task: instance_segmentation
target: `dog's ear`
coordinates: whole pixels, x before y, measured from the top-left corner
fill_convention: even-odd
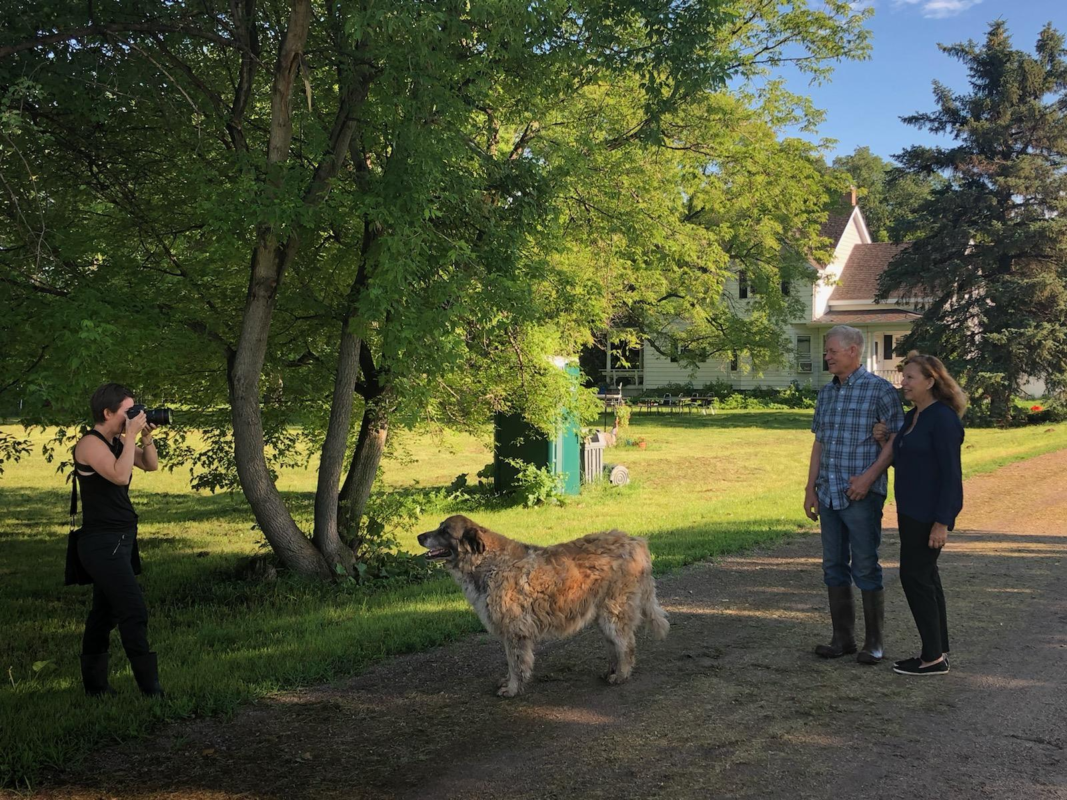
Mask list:
[[[485,549],[485,544],[481,537],[481,531],[480,527],[469,521],[464,530],[462,539],[472,553],[479,554],[484,553]]]

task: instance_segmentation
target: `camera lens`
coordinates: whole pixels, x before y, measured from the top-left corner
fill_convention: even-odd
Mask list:
[[[149,409],[146,414],[148,422],[153,425],[171,425],[171,410],[167,408]]]
[[[171,425],[171,409],[165,408],[147,409],[143,404],[136,404],[127,410],[127,416],[131,419],[135,417],[143,411],[146,416],[146,423],[153,425]]]

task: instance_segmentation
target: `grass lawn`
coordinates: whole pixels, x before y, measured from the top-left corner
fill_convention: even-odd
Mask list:
[[[161,676],[169,697],[163,702],[146,702],[138,696],[116,633],[113,638],[113,681],[121,696],[94,702],[82,696],[78,666],[80,632],[89,601],[89,587],[62,587],[69,487],[36,452],[0,479],[0,721],[0,786],[31,787],[43,770],[67,765],[102,744],[143,734],[165,719],[230,712],[243,702],[283,688],[329,681],[354,674],[380,658],[435,646],[480,629],[480,624],[448,577],[372,591],[352,585],[324,586],[291,579],[256,585],[232,578],[233,565],[262,545],[242,496],[203,496],[189,491],[186,472],[135,475],[134,496],[141,518],[142,580],[151,617],[150,640],[160,654]],[[650,538],[657,572],[780,538],[811,526],[802,516],[802,490],[811,442],[809,411],[737,411],[709,417],[670,415],[634,417],[633,430],[648,440],[648,449],[621,448],[607,452],[606,461],[627,464],[633,483],[621,490],[595,489],[561,507],[472,509],[428,508],[418,526],[402,535],[402,546],[416,552],[415,535],[457,509],[509,536],[546,544],[613,527]],[[392,487],[445,486],[460,472],[476,473],[490,458],[485,443],[468,436],[407,436],[404,456],[385,463],[386,482]],[[1067,446],[1067,424],[1000,431],[969,430],[964,455],[966,475]],[[278,481],[303,521],[309,517],[314,473],[293,470]]]

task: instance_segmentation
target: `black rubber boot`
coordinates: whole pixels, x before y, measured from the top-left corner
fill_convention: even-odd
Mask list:
[[[864,645],[857,657],[857,662],[872,665],[880,663],[884,657],[883,640],[884,614],[884,589],[874,591],[862,591],[865,627],[865,640]]]
[[[107,653],[92,655],[80,655],[82,679],[86,695],[92,697],[116,696],[117,692],[108,683],[108,666],[109,658]]]
[[[152,652],[146,654],[130,658],[131,667],[137,684],[145,696],[163,698],[164,692],[159,682],[158,673],[157,654]]]
[[[828,593],[833,631],[832,642],[828,645],[819,644],[815,649],[816,655],[823,658],[837,658],[856,652],[856,645],[854,637],[855,613],[851,585],[842,587],[828,587]]]

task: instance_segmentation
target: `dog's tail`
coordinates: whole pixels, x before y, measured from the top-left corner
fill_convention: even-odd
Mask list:
[[[657,600],[654,582],[651,576],[648,576],[645,592],[645,602],[644,611],[645,619],[652,631],[653,636],[657,639],[664,639],[669,632],[670,624],[667,615]]]
[[[641,591],[642,614],[645,622],[649,625],[654,638],[662,640],[668,635],[670,624],[667,616],[657,599],[655,582],[651,573],[651,560],[648,554],[646,543],[645,547],[648,566],[643,576]]]

